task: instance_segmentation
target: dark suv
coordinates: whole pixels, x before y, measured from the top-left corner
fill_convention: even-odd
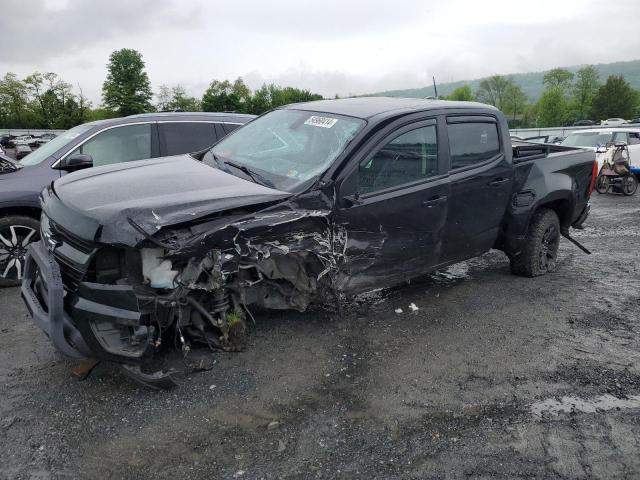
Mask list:
[[[58,136],[27,156],[13,168],[0,169],[0,286],[19,285],[22,276],[24,255],[28,244],[39,238],[40,201],[39,195],[43,188],[66,173],[89,167],[195,152],[209,147],[230,132],[254,118],[250,115],[227,113],[201,113],[174,112],[170,113],[145,114],[88,123],[73,128]]]

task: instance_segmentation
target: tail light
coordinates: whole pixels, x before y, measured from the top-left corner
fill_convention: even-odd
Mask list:
[[[587,196],[589,197],[595,189],[598,173],[598,164],[597,160],[594,160],[591,179],[587,192]]]

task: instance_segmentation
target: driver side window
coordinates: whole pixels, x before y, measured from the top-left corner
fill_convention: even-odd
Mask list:
[[[359,166],[358,183],[358,191],[361,195],[424,179],[438,174],[437,153],[437,138],[435,125],[430,125],[412,130],[401,135],[390,141],[381,148],[369,159]]]

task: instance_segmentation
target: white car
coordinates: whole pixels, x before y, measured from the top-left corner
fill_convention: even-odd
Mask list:
[[[605,129],[595,129],[572,131],[560,144],[564,146],[587,148],[596,151],[598,146],[603,146],[609,143],[625,142],[628,147],[631,166],[640,166],[640,128],[609,128]],[[601,154],[595,154],[600,167],[603,159]]]
[[[29,145],[29,144],[34,142],[34,137],[30,135],[24,135],[26,136],[21,136],[17,137],[14,139],[14,143],[16,146],[19,145]]]
[[[618,126],[625,125],[629,123],[627,120],[619,118],[610,118],[612,119],[603,120],[600,125],[607,126]]]

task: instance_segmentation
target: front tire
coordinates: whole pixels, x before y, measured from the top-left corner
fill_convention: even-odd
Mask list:
[[[29,244],[39,240],[40,223],[35,219],[27,216],[11,215],[0,219],[0,287],[17,286],[21,284],[24,267],[26,251]]]
[[[520,276],[533,277],[542,275],[554,269],[560,240],[560,224],[558,216],[553,210],[545,209],[540,209],[534,215],[529,225],[525,239],[519,252],[510,257],[512,273]]]

